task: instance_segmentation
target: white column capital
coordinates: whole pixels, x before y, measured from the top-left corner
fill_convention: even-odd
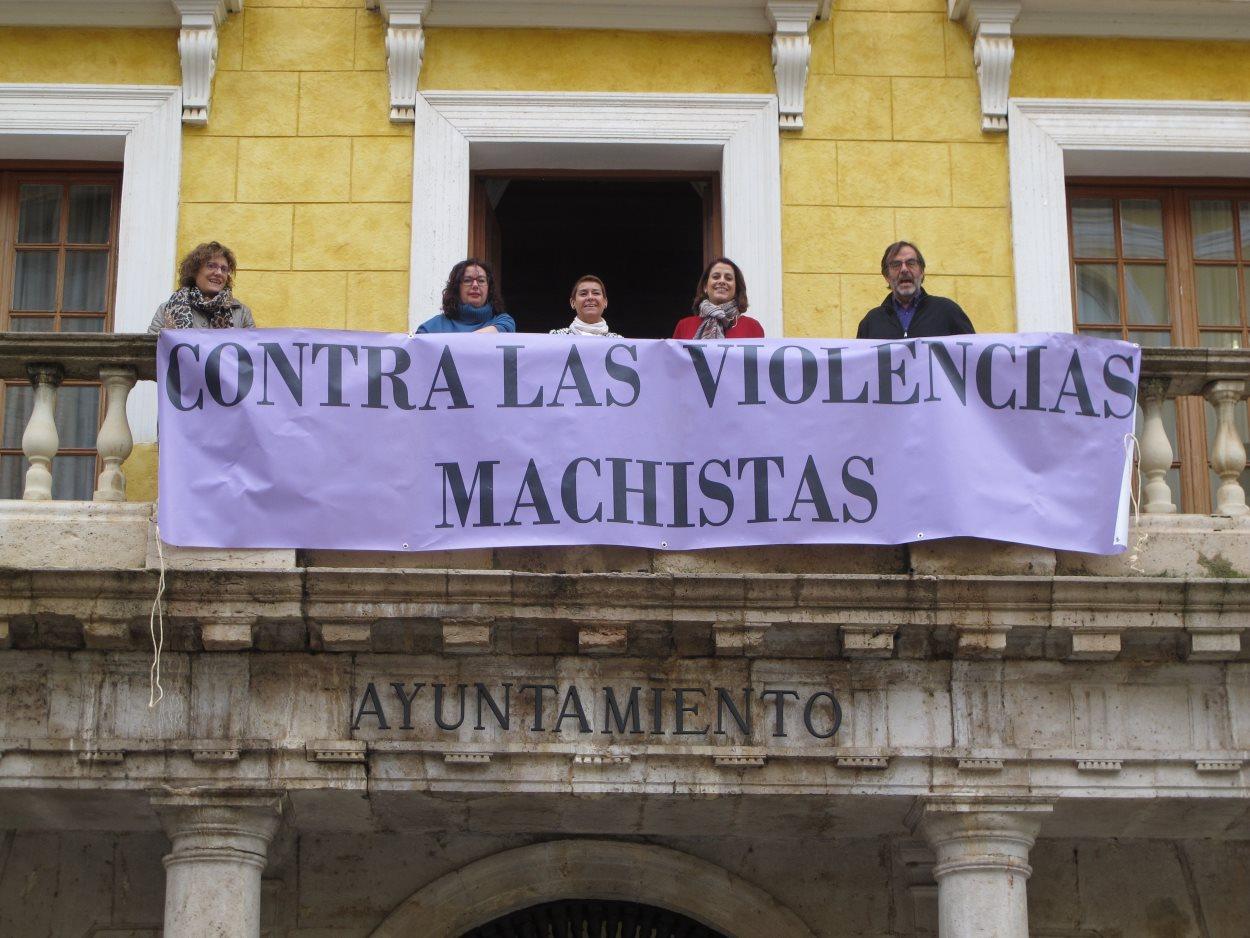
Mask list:
[[[163,858],[166,874],[164,935],[168,938],[191,938],[204,935],[230,935],[239,938],[259,938],[261,875],[267,861],[268,846],[278,827],[282,810],[282,795],[277,792],[264,790],[235,792],[160,792],[152,795],[152,803],[172,844],[172,851]]]
[[[982,110],[982,130],[988,132],[1006,132],[1010,77],[1014,51],[1011,30],[1021,11],[1021,0],[947,0],[949,19],[962,22],[974,38],[974,61],[980,86]]]
[[[217,31],[224,21],[228,12],[241,12],[244,0],[171,0],[181,19],[178,46],[182,71],[183,99],[182,118],[184,123],[200,126],[207,124],[211,103],[212,83],[216,67],[218,47]]]
[[[808,75],[811,52],[809,30],[813,21],[821,11],[821,4],[816,0],[769,0],[766,9],[774,28],[772,59],[777,87],[779,110],[779,126],[783,129],[802,130],[803,124],[805,86]]]
[[[923,835],[936,854],[933,875],[938,884],[939,934],[944,938],[1028,938],[1026,882],[1033,871],[1027,860],[1044,818],[1054,807],[1048,802],[1036,799],[991,799],[953,796],[920,800],[908,815],[909,826]]]

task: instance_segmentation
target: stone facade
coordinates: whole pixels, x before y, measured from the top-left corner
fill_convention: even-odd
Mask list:
[[[1175,514],[1163,404],[1183,394],[1221,400],[1223,446],[1211,461],[1244,505],[1233,403],[1246,400],[1246,353],[1156,356],[1142,405],[1146,506],[1123,556],[1095,557],[965,540],[878,548],[745,548],[686,554],[592,548],[408,554],[194,550],[162,544],[157,525],[152,339],[0,336],[0,379],[41,385],[29,453],[54,466],[52,390],[63,380],[112,380],[108,418],[97,442],[108,468],[93,503],[47,501],[52,475],[0,509],[0,936],[424,936],[450,938],[521,907],[568,898],[661,905],[735,937],[1240,938],[1250,922],[1250,590],[1250,528],[1234,497],[1214,499],[1219,517]],[[579,19],[591,3],[528,3],[525,22],[453,20],[522,5],[420,0],[99,0],[53,4],[0,3],[0,161],[51,146],[126,165],[123,199],[147,213],[118,240],[174,254],[216,237],[239,253],[238,291],[264,325],[404,331],[431,311],[413,289],[421,264],[439,268],[464,245],[420,213],[468,199],[466,174],[492,146],[490,116],[514,135],[571,98],[579,128],[611,116],[618,162],[634,128],[596,108],[599,94],[658,95],[646,126],[669,145],[722,119],[703,96],[753,101],[751,163],[722,163],[773,245],[774,308],[751,302],[787,336],[847,336],[885,291],[876,265],[884,244],[905,237],[924,246],[932,291],[956,298],[983,332],[1072,326],[1067,297],[1039,299],[1018,280],[1039,245],[1060,257],[1039,282],[1066,277],[1067,241],[1021,207],[1058,204],[1038,184],[1040,151],[1063,186],[1060,142],[998,113],[1008,98],[1155,109],[1110,142],[1082,123],[1061,141],[1068,152],[1152,154],[1159,134],[1206,172],[1250,153],[1245,13],[1159,0],[1148,13],[1127,0],[1093,0],[1071,25],[1042,0],[709,0],[704,3],[594,3],[619,29]],[[147,255],[118,264],[142,281],[159,297],[173,279]],[[1184,135],[1219,101],[1219,141],[1204,155]],[[32,89],[44,89],[56,129],[27,125]],[[487,126],[448,132],[463,91]],[[146,324],[152,310],[118,306],[115,324]],[[211,106],[191,102],[189,73],[209,81]],[[1110,36],[1105,22],[1133,24],[1134,39]],[[1041,149],[1020,154],[1025,129]],[[136,238],[167,226],[162,244]]]

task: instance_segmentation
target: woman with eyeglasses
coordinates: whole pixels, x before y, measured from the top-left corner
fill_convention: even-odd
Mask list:
[[[219,242],[211,241],[200,244],[181,260],[179,271],[179,289],[159,306],[148,329],[148,333],[158,333],[163,329],[212,328],[255,328],[252,311],[232,295],[233,277],[237,264],[234,253]]]
[[[764,337],[763,327],[756,319],[745,315],[748,307],[745,279],[739,267],[727,257],[719,257],[712,260],[705,268],[697,284],[690,316],[679,319],[673,335],[673,339],[718,339],[759,338]]]
[[[423,323],[416,331],[421,334],[436,333],[516,333],[516,325],[511,316],[506,313],[503,299],[489,264],[476,258],[469,258],[456,264],[450,272],[442,294],[442,312]]]

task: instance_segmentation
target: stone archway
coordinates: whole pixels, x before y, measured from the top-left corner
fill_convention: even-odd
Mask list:
[[[738,938],[813,938],[811,931],[796,915],[759,888],[706,861],[667,848],[628,842],[581,839],[552,841],[505,851],[456,870],[425,886],[400,904],[374,932],[372,938],[458,938],[465,931],[515,909],[561,898],[613,899],[657,905],[681,913]]]

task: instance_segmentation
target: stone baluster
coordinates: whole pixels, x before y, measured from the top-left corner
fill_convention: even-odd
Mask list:
[[[1026,800],[992,800],[958,796],[926,800],[913,813],[913,826],[918,827],[936,853],[936,863],[932,872],[938,884],[939,935],[943,938],[1029,938],[1026,883],[1032,872],[1027,856],[1040,830],[1041,817],[1053,807],[1049,804]]]
[[[1204,395],[1214,408],[1216,417],[1216,431],[1211,452],[1211,465],[1221,480],[1216,499],[1216,514],[1228,516],[1238,516],[1248,513],[1245,492],[1240,481],[1240,475],[1247,465],[1246,447],[1237,430],[1235,418],[1236,408],[1245,397],[1245,382],[1238,380],[1219,380],[1209,383],[1204,390]]]
[[[1177,510],[1166,476],[1173,463],[1173,451],[1163,423],[1163,411],[1168,383],[1167,379],[1152,378],[1141,381],[1140,398],[1143,410],[1143,424],[1140,442],[1140,468],[1146,480],[1144,487],[1144,512],[1149,513],[1173,513]]]
[[[57,391],[63,376],[63,369],[57,364],[33,364],[26,367],[29,379],[34,389],[34,402],[31,415],[22,437],[22,449],[31,464],[26,474],[23,498],[27,500],[48,500],[52,498],[52,461],[59,447],[59,437],[55,422],[55,408]]]
[[[97,448],[104,465],[93,499],[97,501],[125,501],[126,481],[121,466],[133,450],[133,440],[126,414],[127,398],[136,381],[135,369],[131,366],[101,366],[100,377],[106,396],[106,412],[97,437]]]
[[[261,876],[267,861],[267,849],[280,821],[281,798],[268,791],[261,794],[221,793],[173,794],[154,797],[152,802],[172,843],[172,851],[164,857],[166,874],[164,938],[196,938],[219,935],[234,938],[258,938],[260,931]]]

